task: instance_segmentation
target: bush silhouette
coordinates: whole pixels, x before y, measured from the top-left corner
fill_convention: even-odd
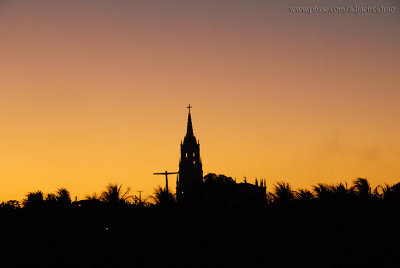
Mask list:
[[[22,203],[23,203],[24,208],[31,209],[39,209],[43,207],[44,203],[44,199],[43,192],[41,191],[35,191],[37,192],[32,192],[28,193]]]

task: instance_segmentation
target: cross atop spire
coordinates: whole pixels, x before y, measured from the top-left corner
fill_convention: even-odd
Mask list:
[[[189,110],[188,116],[187,131],[186,136],[189,137],[193,137],[193,129],[191,117],[190,110],[190,108],[192,108],[192,106],[190,106],[190,103],[188,107],[187,107]]]

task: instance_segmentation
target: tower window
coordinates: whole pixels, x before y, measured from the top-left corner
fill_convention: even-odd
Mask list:
[[[193,161],[193,164],[195,164],[195,161]]]

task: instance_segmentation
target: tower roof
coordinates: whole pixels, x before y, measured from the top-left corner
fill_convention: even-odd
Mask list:
[[[193,128],[192,123],[190,111],[189,110],[188,117],[187,130],[186,137],[192,137],[194,136],[193,132]]]
[[[193,107],[189,104],[187,108],[188,108],[189,112],[188,115],[187,132],[185,138],[186,140],[186,138],[190,138],[194,137],[193,130],[192,122],[191,117],[190,109]]]

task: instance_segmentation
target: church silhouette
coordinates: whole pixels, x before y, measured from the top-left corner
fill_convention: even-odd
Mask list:
[[[213,205],[218,204],[228,206],[239,206],[245,204],[251,205],[260,204],[265,204],[266,200],[266,185],[265,180],[260,180],[260,185],[255,178],[255,184],[249,184],[245,178],[244,183],[238,183],[230,177],[223,175],[218,175],[210,173],[203,177],[203,171],[202,160],[200,156],[200,144],[198,139],[194,135],[192,119],[190,109],[193,107],[189,104],[188,108],[187,129],[186,134],[183,140],[180,144],[180,151],[179,170],[176,183],[176,198],[179,204],[208,204]]]
[[[181,154],[179,164],[179,175],[177,179],[176,188],[176,196],[178,201],[182,202],[186,199],[191,197],[197,194],[200,189],[201,183],[202,185],[203,175],[202,164],[200,154],[200,146],[199,142],[194,135],[193,131],[193,127],[191,117],[190,109],[192,108],[189,103],[188,109],[189,109],[187,125],[187,131],[183,141],[180,146]]]

